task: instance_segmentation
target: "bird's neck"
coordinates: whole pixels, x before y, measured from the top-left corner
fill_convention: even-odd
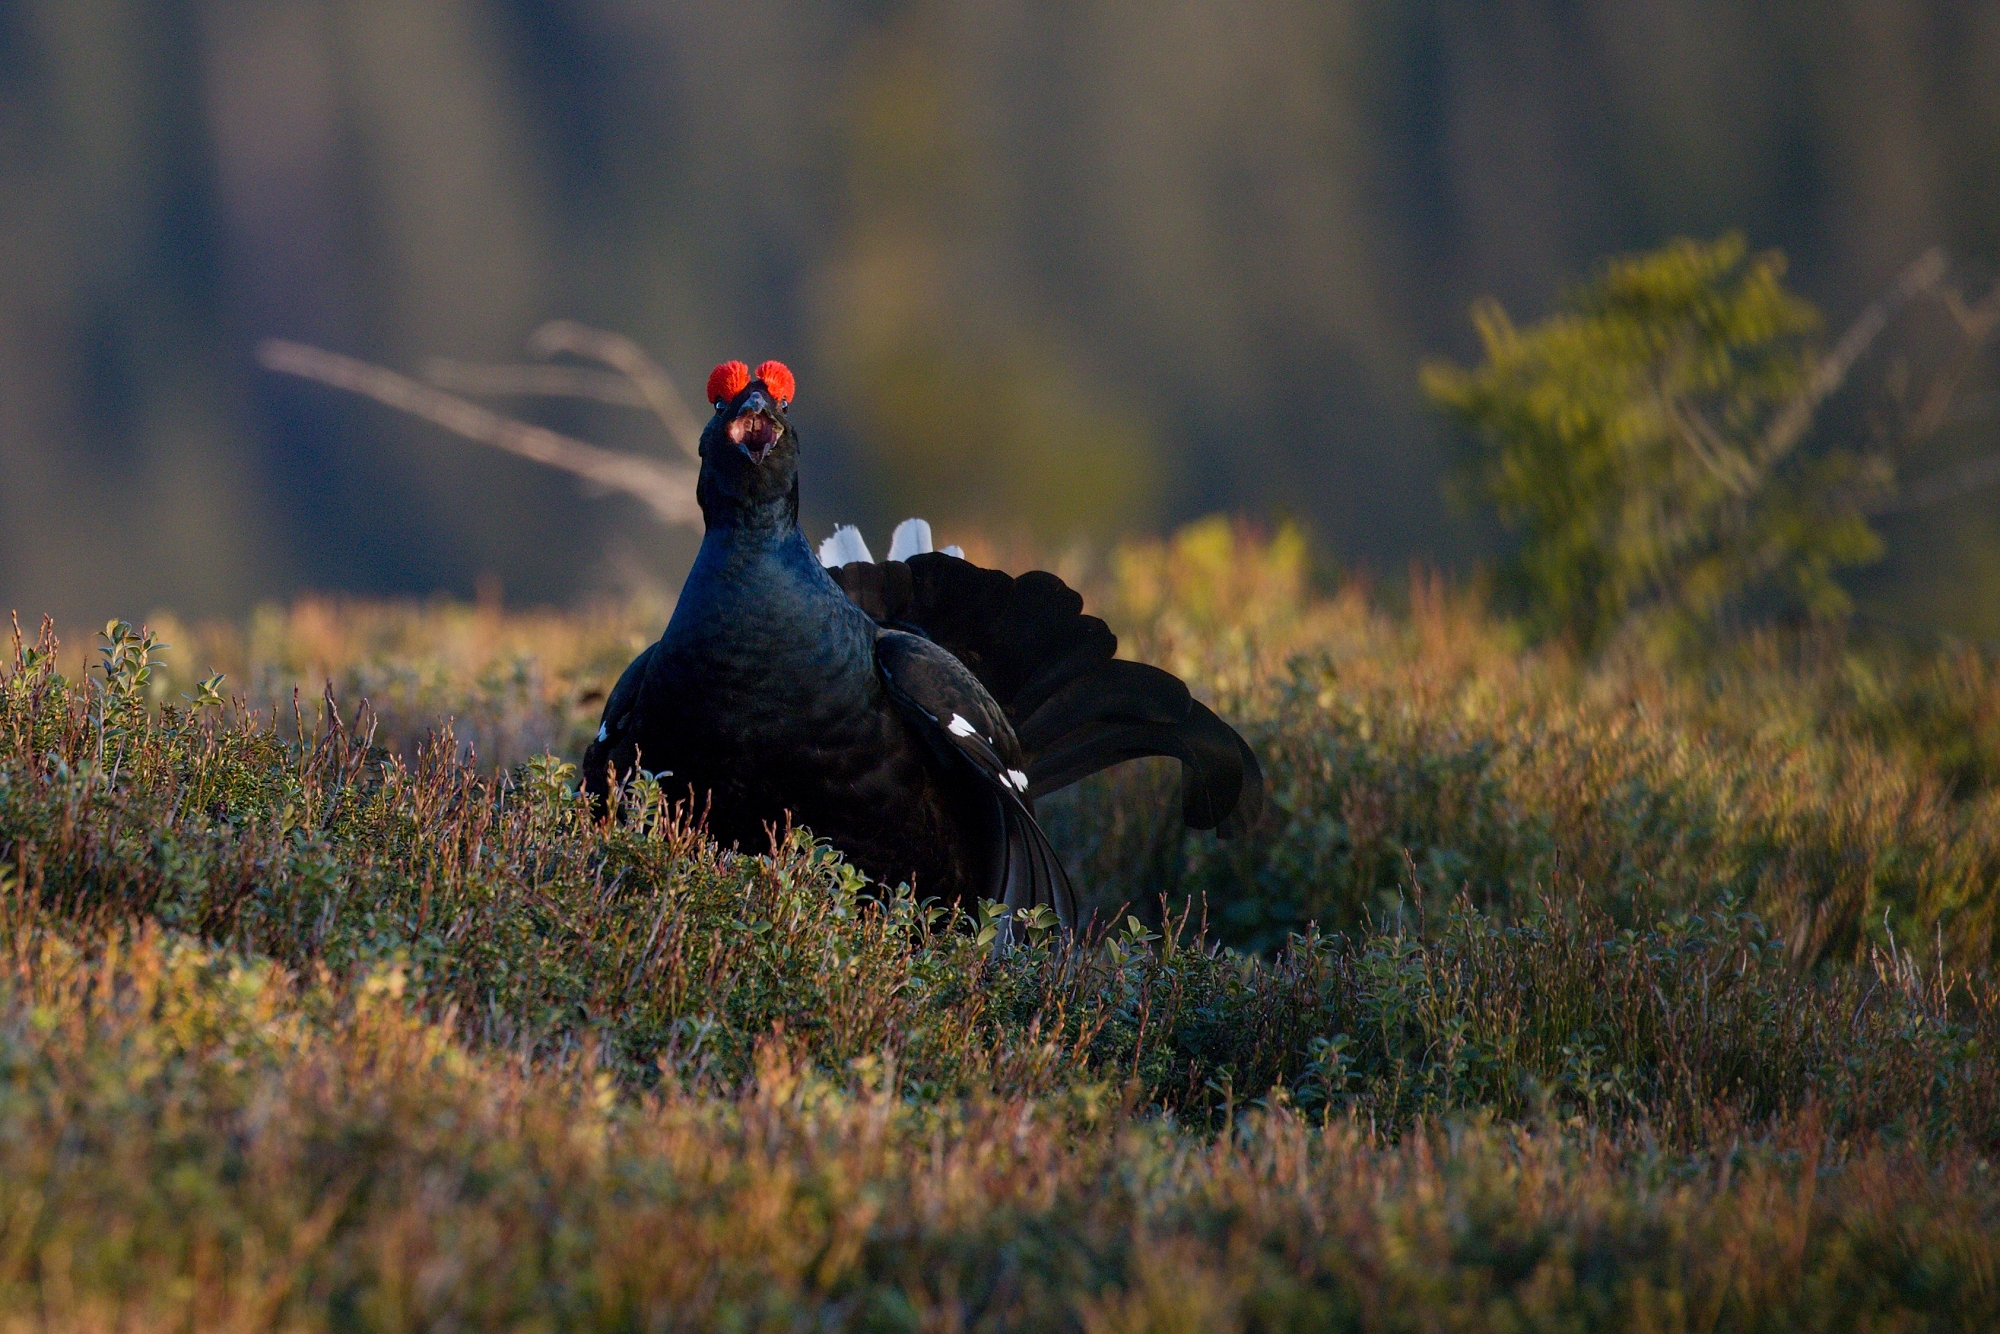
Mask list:
[[[743,639],[764,641],[781,628],[814,642],[854,620],[852,605],[819,563],[798,524],[798,489],[795,477],[786,493],[765,500],[728,495],[706,468],[698,491],[706,521],[705,536],[664,635],[667,642],[701,654],[727,654],[729,645]]]
[[[688,580],[689,586],[723,576],[742,577],[759,571],[818,568],[810,548],[796,521],[785,523],[709,523]]]
[[[749,619],[810,620],[806,608],[848,601],[821,566],[795,520],[783,522],[710,523],[677,603],[669,635],[730,633],[734,623]]]
[[[697,480],[697,500],[703,515],[706,531],[711,535],[720,530],[738,530],[754,541],[764,537],[777,542],[799,531],[799,482],[795,474],[785,492],[768,498],[749,498],[729,494],[705,462]]]

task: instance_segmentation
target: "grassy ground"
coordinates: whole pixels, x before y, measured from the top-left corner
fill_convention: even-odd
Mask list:
[[[23,1328],[145,1328],[1988,1329],[2000,1324],[2000,991],[1993,986],[2000,854],[2000,673],[1978,653],[1794,637],[1753,640],[1695,671],[1527,652],[1473,601],[1424,584],[1397,610],[1355,588],[1313,593],[1296,543],[1211,526],[1067,567],[1136,653],[1182,672],[1251,734],[1270,773],[1274,816],[1253,838],[1223,845],[1175,826],[1170,774],[1142,765],[1051,804],[1046,815],[1099,904],[1138,908],[1088,953],[1042,937],[1004,959],[906,894],[874,890],[802,834],[764,858],[719,852],[643,790],[621,828],[592,826],[567,773],[609,681],[665,609],[573,617],[307,601],[235,628],[164,625],[165,656],[126,637],[99,667],[32,635],[0,674],[0,1325]],[[248,706],[204,701],[197,680],[222,668]]]

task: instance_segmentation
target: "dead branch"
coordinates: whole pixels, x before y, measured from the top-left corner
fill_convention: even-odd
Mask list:
[[[437,387],[462,394],[499,397],[516,396],[564,397],[595,401],[621,407],[650,410],[652,406],[638,388],[622,374],[574,365],[488,365],[436,358],[425,363],[423,378]]]
[[[1944,279],[1949,265],[1942,250],[1933,248],[1911,264],[1886,293],[1868,306],[1848,328],[1831,352],[1820,359],[1806,387],[1774,418],[1764,437],[1761,453],[1765,460],[1777,460],[1796,446],[1810,428],[1818,408],[1843,384],[1847,376],[1904,305],[1936,287]]]
[[[645,502],[658,518],[669,524],[700,524],[701,517],[695,498],[695,474],[692,469],[667,465],[644,457],[607,450],[548,429],[521,422],[392,371],[336,353],[284,340],[266,340],[258,346],[258,358],[265,367],[364,395],[386,405],[419,416],[467,438],[570,473],[602,487],[631,495]]]
[[[544,359],[564,352],[608,365],[622,374],[640,391],[649,406],[687,456],[698,461],[701,427],[668,375],[635,341],[622,335],[594,329],[574,321],[558,320],[541,325],[527,341],[530,354]]]
[[[1672,433],[1694,458],[1733,494],[1740,497],[1750,494],[1763,480],[1758,471],[1741,453],[1726,442],[1697,408],[1679,403],[1671,394],[1659,393],[1658,403],[1663,417]]]
[[[1976,364],[1979,355],[2000,325],[2000,281],[1996,283],[1981,300],[1969,307],[1958,293],[1948,290],[1943,293],[1944,303],[1961,333],[1959,345],[1944,367],[1933,377],[1922,404],[1906,429],[1906,446],[1929,437],[1951,420],[1951,410],[1960,385]]]
[[[1968,304],[1961,294],[1947,289],[1942,295],[1944,304],[1956,325],[1961,339],[1951,358],[1932,378],[1921,403],[1904,428],[1901,444],[1904,449],[1923,441],[1954,421],[1978,419],[1980,402],[1958,403],[1958,390],[1988,343],[2000,329],[2000,283],[1996,283],[1978,302]],[[1880,514],[1905,513],[1949,501],[2000,482],[2000,455],[1986,455],[1934,473],[1900,490],[1899,494],[1872,512]]]

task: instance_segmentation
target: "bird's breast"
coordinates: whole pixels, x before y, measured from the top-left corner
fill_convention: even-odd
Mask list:
[[[662,641],[656,695],[660,723],[676,732],[675,750],[697,751],[717,764],[729,764],[742,755],[768,761],[785,754],[812,768],[858,751],[878,728],[884,696],[874,664],[872,621],[843,598],[830,598],[778,578],[736,580],[722,587],[696,588],[682,599]]]

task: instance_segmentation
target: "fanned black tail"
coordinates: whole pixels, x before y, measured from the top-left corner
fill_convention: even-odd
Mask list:
[[[1115,659],[1117,639],[1103,620],[1083,613],[1082,597],[1054,575],[1040,570],[1015,577],[940,553],[924,553],[902,561],[852,563],[828,571],[853,601],[884,625],[919,633],[947,650],[967,666],[1006,712],[1026,755],[1030,799],[1052,793],[1114,764],[1146,756],[1170,756],[1182,762],[1184,822],[1225,836],[1247,830],[1262,812],[1263,777],[1255,754],[1237,732],[1192,696],[1180,679],[1156,667]]]

